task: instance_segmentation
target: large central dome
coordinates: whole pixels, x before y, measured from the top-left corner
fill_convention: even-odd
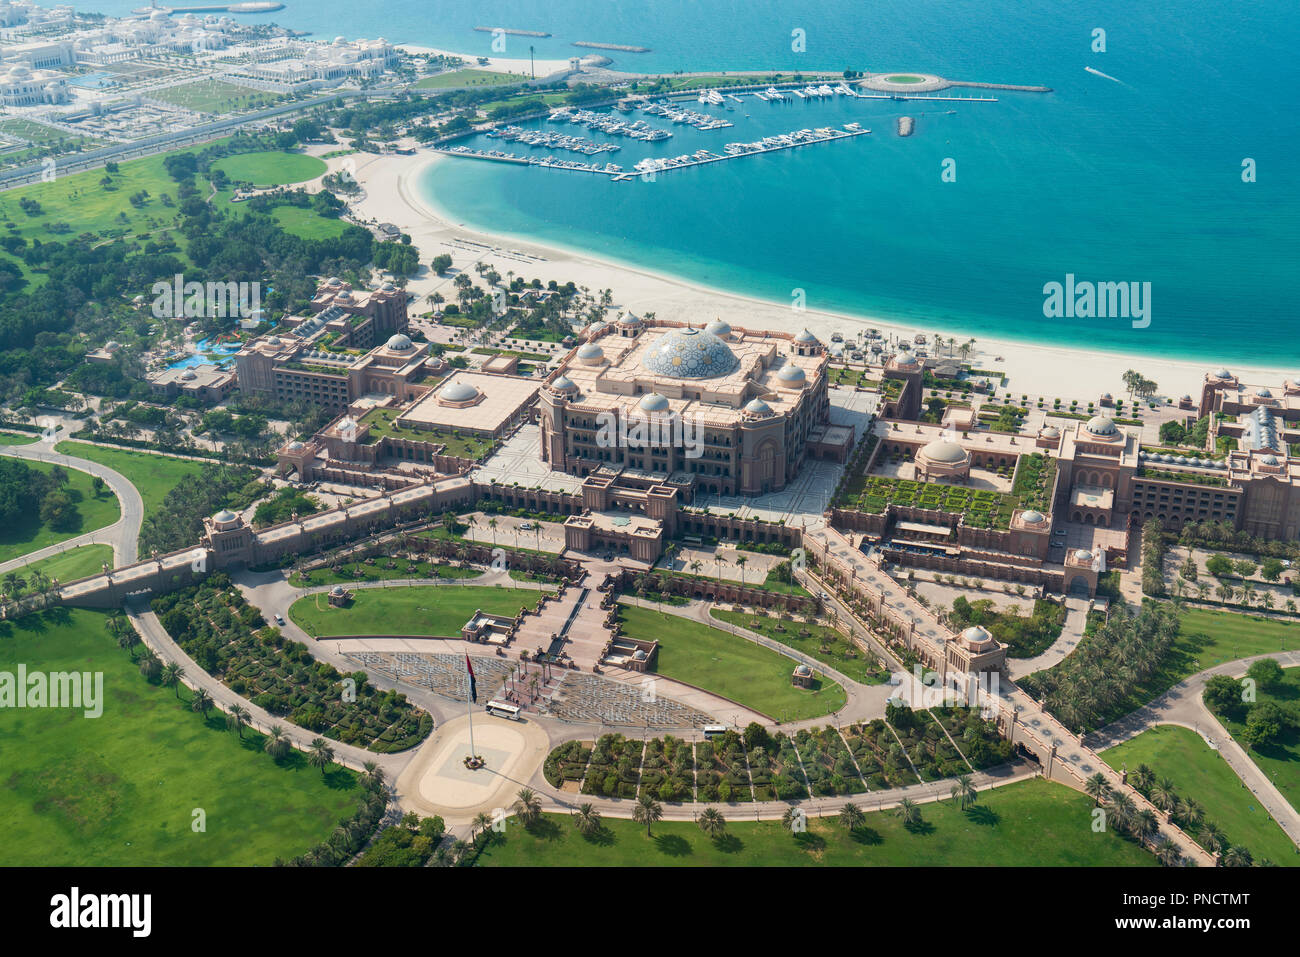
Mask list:
[[[645,368],[654,374],[677,378],[708,378],[724,375],[732,371],[737,364],[736,358],[726,343],[717,336],[707,331],[696,329],[676,329],[667,333],[650,348],[643,361]]]

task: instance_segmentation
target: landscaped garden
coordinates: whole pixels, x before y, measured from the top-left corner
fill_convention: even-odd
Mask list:
[[[1031,615],[1024,615],[1019,606],[1012,602],[1000,611],[996,610],[993,599],[979,599],[971,602],[963,596],[959,596],[953,601],[952,616],[957,624],[957,631],[972,625],[984,627],[999,641],[1008,645],[1008,658],[1033,658],[1049,649],[1062,633],[1067,611],[1065,605],[1041,599],[1035,600]]]
[[[791,680],[794,660],[748,640],[689,619],[649,609],[620,605],[619,618],[627,635],[660,642],[655,670],[660,675],[682,681],[732,700],[743,706],[781,721],[815,717],[838,711],[848,701],[843,688],[825,678],[815,678],[811,689],[795,687]]]
[[[925,509],[940,510],[964,516],[967,526],[1008,529],[1012,513],[1019,504],[1019,499],[999,492],[960,485],[947,485],[879,475],[868,475],[850,484],[843,507],[871,513],[883,512],[889,504]]]
[[[299,587],[391,580],[422,579],[471,579],[483,576],[483,569],[462,566],[427,560],[412,560],[405,558],[391,558],[386,561],[374,559],[363,559],[339,563],[339,565],[296,572],[289,577],[290,584]]]
[[[1295,845],[1216,751],[1209,748],[1197,732],[1177,725],[1162,725],[1147,730],[1131,739],[1102,753],[1112,769],[1126,768],[1134,784],[1159,806],[1167,806],[1179,823],[1205,845],[1244,846],[1256,862],[1267,860],[1280,865],[1300,865]],[[1150,775],[1140,770],[1148,767]]]
[[[834,668],[847,677],[862,684],[879,684],[886,680],[888,672],[873,655],[861,649],[852,640],[832,626],[814,622],[796,621],[790,616],[773,616],[758,610],[751,612],[730,611],[716,607],[711,610],[712,617],[726,623],[750,630],[785,645]]]
[[[920,820],[907,820],[894,809],[866,813],[861,823],[851,829],[834,817],[808,819],[807,830],[796,834],[780,821],[729,821],[719,836],[708,836],[692,821],[658,822],[648,833],[645,823],[606,817],[586,837],[563,815],[544,815],[526,828],[513,819],[503,834],[487,830],[477,862],[481,866],[702,866],[1023,866],[1027,860],[1041,867],[1156,866],[1156,859],[1134,842],[1109,831],[1093,833],[1089,798],[1060,784],[1036,779],[981,792],[966,808],[948,800],[918,806]]]
[[[492,614],[518,616],[521,607],[535,608],[544,592],[540,590],[462,585],[430,585],[359,589],[346,607],[331,606],[323,593],[307,595],[294,602],[289,611],[290,619],[314,637],[330,637],[342,635],[412,635],[460,638],[462,626],[479,610]]]
[[[99,612],[59,607],[0,624],[0,671],[13,672],[21,661],[29,670],[103,673],[103,717],[91,720],[72,710],[0,708],[0,741],[21,742],[21,747],[4,747],[4,771],[0,778],[0,818],[5,821],[6,839],[0,847],[0,864],[7,866],[218,866],[269,865],[278,857],[291,858],[326,840],[353,810],[359,796],[354,773],[330,763],[323,774],[302,752],[290,751],[277,761],[264,752],[265,736],[243,727],[239,734],[227,729],[222,713],[199,714],[186,688],[169,689],[145,678],[128,652],[118,647]],[[206,814],[206,830],[192,830],[196,806]]]
[[[416,429],[395,424],[395,419],[401,414],[401,410],[376,408],[369,411],[360,419],[360,424],[369,426],[369,438],[372,445],[384,437],[398,438],[446,446],[441,454],[464,458],[476,461],[492,453],[497,445],[490,437],[466,433],[453,429]]]
[[[151,603],[163,626],[194,661],[237,693],[276,715],[284,715],[297,725],[338,740],[380,752],[402,751],[417,744],[433,730],[430,715],[411,706],[399,691],[382,692],[370,685],[363,670],[342,676],[331,664],[316,661],[305,645],[284,639],[278,628],[265,627],[258,608],[248,604],[224,573],[213,573],[199,585],[159,596]],[[345,700],[345,677],[354,682],[354,700]]]

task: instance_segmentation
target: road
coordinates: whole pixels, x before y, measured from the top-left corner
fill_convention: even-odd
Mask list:
[[[1250,664],[1263,658],[1271,658],[1284,667],[1300,667],[1300,651],[1271,653],[1238,660],[1205,670],[1182,681],[1149,704],[1087,736],[1088,743],[1097,750],[1113,747],[1159,725],[1179,725],[1195,731],[1222,757],[1294,843],[1300,846],[1300,816],[1269,778],[1227,732],[1204,704],[1202,696],[1208,680],[1218,674],[1238,678],[1245,674]]]
[[[120,519],[112,525],[4,563],[0,565],[0,573],[58,553],[76,545],[94,543],[109,544],[113,547],[115,567],[137,562],[138,538],[143,516],[143,502],[134,485],[119,472],[92,461],[55,452],[52,447],[59,439],[57,433],[52,441],[42,438],[33,443],[24,445],[0,446],[0,454],[16,458],[55,464],[89,473],[103,479],[117,497],[121,508]]]

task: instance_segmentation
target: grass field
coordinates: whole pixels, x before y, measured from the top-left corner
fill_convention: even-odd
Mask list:
[[[715,608],[711,610],[711,616],[721,621],[754,631],[828,665],[854,681],[864,684],[881,684],[887,679],[889,673],[848,639],[831,626],[794,622],[783,622],[779,619],[760,614],[739,613]],[[801,637],[800,631],[810,631],[809,637]],[[777,625],[784,627],[786,631],[777,631]]]
[[[517,615],[522,606],[535,607],[543,592],[538,590],[460,585],[429,585],[357,590],[350,607],[336,608],[328,605],[324,594],[307,595],[297,600],[288,612],[294,622],[316,638],[343,635],[419,635],[459,638],[463,627],[477,609],[496,614]]]
[[[251,89],[215,79],[209,79],[150,92],[150,97],[196,111],[217,114],[267,107],[283,99],[283,95]]]
[[[335,238],[342,235],[348,224],[339,219],[321,216],[309,209],[290,206],[277,206],[272,211],[273,218],[288,232],[301,238],[311,240]]]
[[[75,527],[60,531],[48,527],[36,513],[30,513],[0,530],[0,561],[7,561],[117,522],[121,514],[120,506],[112,490],[106,486],[98,498],[92,489],[92,475],[68,467],[69,482],[66,489],[77,504],[80,520]],[[53,467],[51,463],[27,462],[30,467],[41,472],[49,473]]]
[[[250,183],[258,187],[269,187],[297,183],[312,179],[326,172],[327,166],[322,160],[303,154],[274,151],[261,151],[225,157],[212,164],[212,169],[220,169],[233,181]]]
[[[1206,818],[1217,824],[1232,843],[1247,847],[1256,861],[1267,859],[1279,865],[1300,865],[1300,860],[1291,841],[1220,756],[1208,747],[1195,731],[1179,726],[1157,726],[1103,753],[1108,764],[1117,769],[1124,765],[1131,771],[1143,762],[1155,771],[1157,779],[1167,777],[1172,780],[1180,797],[1193,799],[1204,807]]]
[[[387,568],[385,560],[377,560],[373,566],[354,562],[341,564],[337,573],[331,568],[316,569],[308,574],[295,574],[290,577],[291,584],[300,587],[340,583],[352,584],[357,582],[434,577],[432,571],[436,567],[437,577],[447,579],[468,579],[480,577],[483,573],[483,569],[470,567],[424,562],[412,562],[401,558],[394,569]],[[360,576],[353,573],[358,567],[361,572]]]
[[[21,445],[30,444],[38,438],[35,434],[25,433],[20,433],[0,432],[0,445]]]
[[[462,69],[423,78],[415,84],[415,89],[434,89],[479,86],[495,86],[509,84],[519,84],[525,82],[524,77],[485,70],[473,69]]]
[[[243,741],[224,728],[224,718],[214,711],[206,722],[190,709],[186,690],[178,701],[173,690],[149,684],[105,630],[102,613],[60,608],[0,624],[0,670],[12,672],[20,661],[31,671],[102,671],[104,713],[93,720],[77,709],[0,710],[0,740],[7,741],[0,779],[0,819],[5,822],[5,840],[0,843],[0,866],[43,866],[264,865],[305,852],[353,812],[358,794],[353,772],[334,766],[325,777],[297,751],[279,766],[261,751],[263,737],[246,729]],[[196,833],[190,827],[196,807],[206,813],[206,831]]]
[[[71,441],[62,441],[54,449],[61,453],[90,460],[118,471],[134,485],[141,496],[145,519],[159,509],[167,493],[183,481],[197,477],[204,463],[149,452],[109,448]]]
[[[1254,762],[1269,778],[1293,807],[1300,806],[1300,732],[1285,727],[1277,743],[1258,749],[1248,745],[1242,736],[1244,725],[1238,721],[1221,719],[1226,729]],[[1271,701],[1286,709],[1293,709],[1300,700],[1300,668],[1285,669],[1282,685],[1270,691],[1258,690],[1257,695],[1260,702]]]
[[[17,228],[9,233],[31,239],[64,241],[83,232],[113,234],[155,233],[175,223],[177,216],[175,210],[163,206],[159,197],[165,193],[175,197],[178,184],[164,171],[163,154],[153,156],[121,163],[117,174],[108,174],[113,188],[107,189],[99,183],[106,173],[100,169],[60,176],[55,182],[29,185],[0,194],[0,222],[11,221]],[[30,217],[19,207],[19,200],[25,198],[37,201],[43,210],[41,215]],[[150,197],[137,209],[126,198],[142,190],[147,191]],[[49,228],[59,222],[70,224],[70,232],[58,235]]]
[[[851,834],[834,819],[810,818],[806,833],[792,836],[779,822],[728,822],[725,835],[717,840],[706,837],[693,822],[661,822],[652,826],[653,837],[647,837],[645,827],[628,820],[604,818],[602,830],[589,839],[581,836],[565,816],[549,815],[529,833],[511,819],[504,836],[496,836],[477,861],[482,866],[743,866],[1024,866],[1028,861],[1039,867],[1156,866],[1154,856],[1111,832],[1092,833],[1089,798],[1060,784],[1036,779],[980,793],[977,804],[964,811],[947,802],[921,805],[923,824],[908,830],[893,811],[868,812],[866,823]]]
[[[781,721],[818,717],[839,710],[848,701],[844,689],[836,683],[822,679],[811,689],[797,688],[790,681],[795,661],[776,652],[702,623],[654,610],[619,605],[619,613],[627,636],[660,641],[655,672],[718,694]]]
[[[24,565],[20,572],[26,578],[32,571],[39,570],[52,579],[56,578],[64,584],[94,574],[99,574],[104,563],[114,565],[113,550],[110,545],[93,544],[76,547],[61,554]]]

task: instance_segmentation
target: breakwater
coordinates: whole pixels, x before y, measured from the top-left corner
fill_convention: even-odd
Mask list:
[[[498,32],[508,35],[539,38],[548,38],[552,36],[551,32],[521,30],[517,29],[481,26],[476,26],[472,28],[478,32],[494,33]]]
[[[585,41],[576,41],[571,45],[579,47],[599,49],[626,52],[645,53],[652,52],[651,48],[646,47],[614,44]]]

